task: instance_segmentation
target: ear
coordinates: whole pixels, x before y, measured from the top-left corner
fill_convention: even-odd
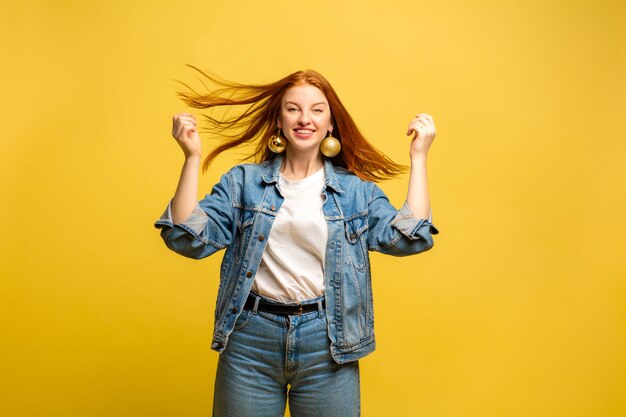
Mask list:
[[[277,125],[278,129],[282,129],[282,125],[279,117],[277,120]]]

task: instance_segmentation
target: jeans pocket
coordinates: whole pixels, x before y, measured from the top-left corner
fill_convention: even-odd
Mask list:
[[[235,330],[240,330],[246,327],[249,322],[254,314],[251,311],[247,310],[243,310],[237,318],[235,322],[234,329]]]

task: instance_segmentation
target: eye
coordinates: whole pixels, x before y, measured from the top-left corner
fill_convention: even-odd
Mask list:
[[[290,112],[297,111],[297,108],[294,107],[290,107],[286,109],[288,110],[286,111]]]
[[[312,110],[314,111],[313,112],[319,113],[323,113],[323,109],[317,108]]]

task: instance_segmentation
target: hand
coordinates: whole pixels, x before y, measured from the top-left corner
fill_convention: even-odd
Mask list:
[[[174,137],[184,153],[186,158],[195,157],[200,157],[202,148],[201,144],[201,140],[196,128],[197,122],[194,116],[189,113],[179,113],[173,116],[173,123],[172,136]]]
[[[430,115],[424,113],[420,113],[410,122],[407,132],[407,136],[414,132],[414,135],[410,145],[410,156],[426,156],[431,145],[436,135],[435,125],[433,119]]]

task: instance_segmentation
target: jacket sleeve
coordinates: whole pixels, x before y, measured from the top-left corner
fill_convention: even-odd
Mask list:
[[[167,247],[175,252],[187,257],[198,259],[206,257],[228,246],[233,239],[236,222],[234,217],[236,213],[233,209],[233,179],[230,172],[222,176],[219,183],[214,186],[210,194],[206,195],[196,206],[190,216],[181,223],[173,224],[171,210],[171,200],[162,216],[154,223],[155,227],[160,229],[160,233]]]
[[[393,207],[384,193],[376,184],[371,184],[372,188],[368,205],[368,244],[370,250],[397,256],[404,256],[418,253],[429,250],[434,244],[433,236],[439,233],[437,229],[432,223],[432,213],[429,219],[416,219],[405,202],[399,211]]]

